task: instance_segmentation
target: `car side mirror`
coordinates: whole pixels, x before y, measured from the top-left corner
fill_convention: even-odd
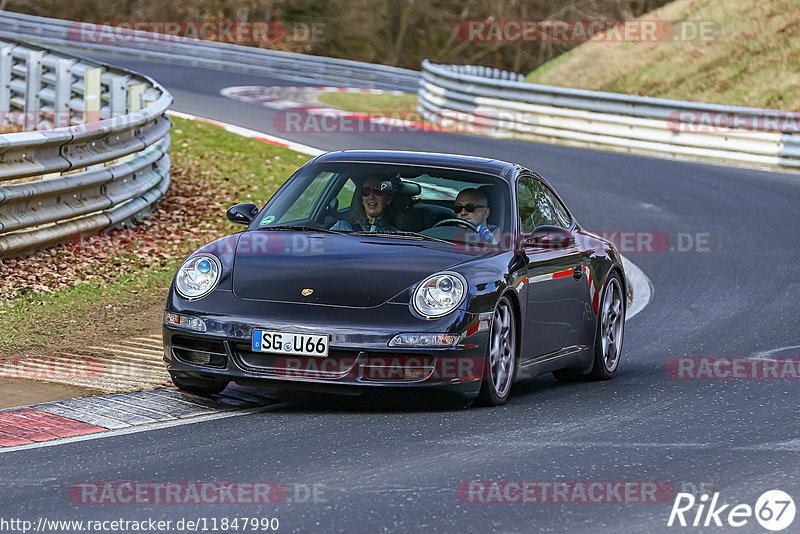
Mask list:
[[[254,220],[260,209],[255,204],[249,203],[241,203],[233,206],[227,210],[226,216],[231,222],[248,225]]]
[[[559,227],[547,225],[542,225],[535,228],[533,232],[524,238],[523,242],[525,246],[548,249],[556,249],[567,248],[574,244],[574,237],[570,231]]]

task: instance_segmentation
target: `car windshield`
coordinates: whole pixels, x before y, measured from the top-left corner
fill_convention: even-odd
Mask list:
[[[374,233],[395,237],[413,237],[452,241],[469,241],[480,235],[489,240],[509,228],[510,201],[508,184],[503,180],[488,174],[443,168],[407,165],[347,162],[311,164],[301,168],[269,202],[256,219],[255,227],[261,230],[296,228],[326,230],[350,234]]]

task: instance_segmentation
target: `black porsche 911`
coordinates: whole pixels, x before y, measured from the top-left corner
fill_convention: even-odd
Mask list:
[[[317,156],[295,172],[260,211],[255,204],[239,204],[227,210],[229,220],[247,225],[247,229],[205,245],[191,254],[179,268],[167,297],[163,334],[166,366],[176,386],[188,391],[209,394],[221,391],[230,383],[355,394],[378,388],[393,388],[413,394],[432,392],[438,398],[466,405],[476,399],[481,405],[501,405],[508,399],[512,382],[550,372],[563,380],[608,379],[615,375],[620,361],[625,320],[627,283],[621,259],[613,244],[583,230],[546,180],[520,165],[482,158],[430,153],[388,151],[342,151]]]

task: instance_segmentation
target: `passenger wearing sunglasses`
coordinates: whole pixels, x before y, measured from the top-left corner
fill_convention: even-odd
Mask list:
[[[472,188],[463,190],[458,194],[454,205],[455,217],[471,222],[477,227],[478,235],[483,239],[487,241],[494,241],[493,231],[497,231],[498,227],[494,227],[490,228],[487,221],[491,211],[485,194],[477,189]]]
[[[397,228],[392,224],[387,216],[387,210],[392,201],[392,195],[381,190],[381,180],[377,178],[367,178],[361,186],[361,201],[353,207],[350,220],[339,220],[330,230],[354,231],[396,232]]]

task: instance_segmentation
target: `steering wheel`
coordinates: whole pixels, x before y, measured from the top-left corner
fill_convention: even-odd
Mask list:
[[[441,226],[460,226],[470,230],[477,234],[478,232],[477,226],[471,222],[467,220],[456,218],[448,218],[440,221],[433,225],[432,228],[435,228]]]

